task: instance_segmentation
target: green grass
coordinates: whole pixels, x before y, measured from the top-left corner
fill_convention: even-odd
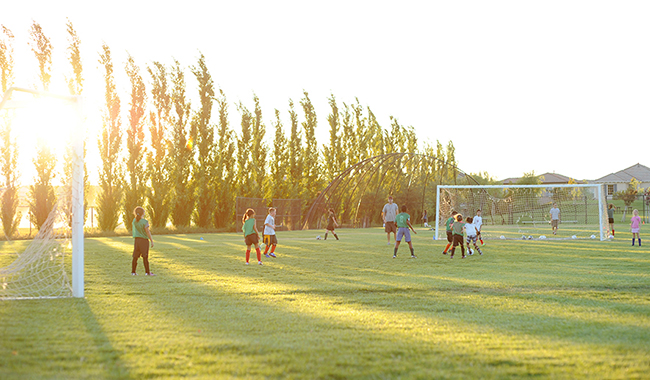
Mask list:
[[[130,275],[131,238],[123,237],[86,239],[86,299],[0,301],[0,379],[63,379],[232,378],[381,379],[442,378],[629,379],[650,377],[650,249],[631,246],[630,234],[618,234],[615,241],[488,241],[483,256],[450,259],[440,254],[445,242],[431,240],[431,232],[422,230],[413,238],[418,260],[409,259],[408,248],[403,244],[396,260],[381,229],[339,230],[341,241],[313,239],[324,231],[279,232],[278,259],[264,259],[265,266],[244,266],[244,243],[241,234],[174,235],[158,236],[150,260],[155,277],[144,277],[141,262],[137,278]],[[26,242],[12,242],[1,246],[0,265],[7,265]]]

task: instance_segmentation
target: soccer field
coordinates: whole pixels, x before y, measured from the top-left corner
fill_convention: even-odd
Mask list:
[[[621,379],[650,378],[650,248],[631,246],[631,234],[619,233],[614,241],[581,240],[549,241],[489,240],[482,255],[451,259],[440,254],[446,242],[431,240],[432,232],[419,227],[413,241],[418,259],[412,259],[404,242],[396,259],[392,258],[393,250],[381,228],[338,230],[341,241],[314,239],[325,231],[278,232],[278,259],[264,259],[264,266],[257,265],[253,251],[250,267],[244,265],[245,248],[241,234],[223,234],[154,236],[155,246],[149,258],[155,277],[146,277],[140,260],[138,276],[130,276],[131,237],[86,238],[85,271],[86,299],[0,301],[0,379],[65,379],[222,378],[379,379],[486,378]],[[21,241],[0,244],[0,266],[8,265],[27,242]]]

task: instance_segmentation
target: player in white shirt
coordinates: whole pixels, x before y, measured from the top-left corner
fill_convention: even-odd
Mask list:
[[[275,258],[276,256],[274,252],[277,245],[277,241],[275,229],[277,227],[279,227],[275,225],[275,216],[277,211],[276,208],[271,207],[268,211],[268,214],[265,220],[264,225],[263,240],[264,238],[265,250],[264,255],[267,257],[271,257]],[[269,248],[271,248],[270,254],[269,252]]]
[[[482,239],[481,233],[482,223],[482,219],[481,215],[482,213],[480,209],[476,210],[476,215],[473,219],[473,223],[476,228],[477,232],[477,238],[480,242],[482,246],[485,245]]]
[[[477,230],[476,226],[473,222],[473,217],[467,217],[465,226],[466,238],[467,248],[470,256],[473,252],[470,247],[470,243],[473,243],[475,249],[482,255],[482,251],[480,249],[477,244]]]

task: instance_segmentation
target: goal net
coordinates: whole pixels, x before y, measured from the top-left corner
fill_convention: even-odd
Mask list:
[[[436,225],[435,238],[445,239],[445,224],[453,211],[460,213],[465,221],[467,217],[474,217],[480,209],[483,223],[481,233],[483,239],[520,239],[533,240],[556,239],[596,239],[605,240],[608,236],[608,228],[606,206],[602,185],[577,184],[573,185],[512,185],[474,186],[440,185],[437,190]],[[553,232],[551,210],[555,205],[560,210],[557,230]]]
[[[77,96],[59,95],[43,91],[13,87],[4,93],[0,102],[0,161],[2,168],[0,175],[0,227],[4,238],[0,246],[0,300],[45,298],[84,297],[84,244],[83,235],[84,213],[84,155],[83,140],[85,136],[81,107],[81,98]]]

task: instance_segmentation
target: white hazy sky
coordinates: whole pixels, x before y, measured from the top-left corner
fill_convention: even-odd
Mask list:
[[[650,135],[650,1],[351,1],[146,1],[25,1],[8,2],[0,9],[0,23],[14,31],[18,69],[17,86],[32,86],[38,79],[33,75],[36,61],[27,44],[33,19],[40,24],[53,43],[53,68],[56,82],[70,71],[64,53],[68,45],[65,23],[69,17],[82,41],[87,95],[103,97],[98,55],[103,41],[112,49],[124,110],[128,102],[128,83],[123,69],[128,51],[143,69],[154,60],[171,65],[173,57],[186,66],[195,65],[200,50],[205,56],[216,85],[224,90],[230,103],[231,126],[238,131],[239,114],[234,104],[241,102],[253,109],[253,93],[260,98],[270,140],[275,107],[283,113],[287,129],[289,98],[297,103],[307,89],[319,115],[318,140],[328,141],[327,98],[333,93],[340,102],[352,103],[356,97],[378,116],[380,124],[387,128],[391,114],[403,125],[413,125],[421,141],[453,142],[460,168],[467,172],[487,172],[498,179],[519,176],[525,172],[555,172],[579,179],[594,179],[638,163],[650,165],[647,148]],[[193,78],[188,75],[188,91],[197,92]]]

